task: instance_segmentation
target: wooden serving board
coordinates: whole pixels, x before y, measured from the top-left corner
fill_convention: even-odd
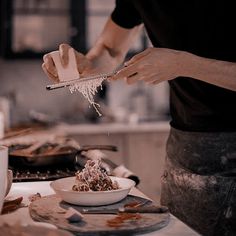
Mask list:
[[[70,231],[76,235],[124,235],[126,234],[130,235],[135,234],[145,233],[153,231],[160,229],[164,227],[168,224],[169,220],[169,213],[157,213],[149,214],[151,213],[140,214],[138,219],[128,219],[117,225],[113,226],[109,225],[107,221],[112,220],[118,215],[112,214],[84,214],[84,219],[80,222],[74,223],[70,223],[66,220],[64,216],[68,208],[71,207],[79,211],[83,208],[84,209],[118,209],[126,204],[130,204],[136,202],[144,202],[145,200],[145,205],[151,205],[152,202],[140,197],[129,195],[123,200],[115,204],[105,206],[93,207],[84,207],[80,206],[72,205],[61,200],[60,196],[54,195],[50,195],[42,198],[31,203],[29,207],[29,211],[31,216],[33,220],[37,221],[50,223],[58,227],[58,228]]]
[[[15,236],[19,235],[24,236],[28,236],[32,235],[37,236],[73,236],[73,234],[63,230],[54,229],[50,229],[46,227],[36,226],[30,225],[26,226],[18,225],[6,225],[6,224],[0,226],[0,235],[3,236]]]

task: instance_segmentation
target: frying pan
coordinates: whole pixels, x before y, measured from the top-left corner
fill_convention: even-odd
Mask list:
[[[30,154],[24,153],[19,150],[15,150],[9,151],[9,164],[10,166],[19,167],[36,167],[51,166],[64,165],[76,163],[76,156],[81,155],[82,151],[95,150],[100,150],[117,151],[117,147],[112,145],[85,145],[80,148],[70,147],[72,148],[66,151],[61,151],[54,154]]]

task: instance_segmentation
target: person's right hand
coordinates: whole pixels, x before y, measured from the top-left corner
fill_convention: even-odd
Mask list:
[[[59,82],[60,80],[58,74],[57,69],[53,60],[53,59],[49,52],[48,54],[43,55],[43,61],[42,68],[44,72],[45,72],[49,79],[53,80],[55,82]],[[79,73],[79,74],[83,74],[90,70],[91,68],[91,64],[92,64],[83,54],[78,52],[75,49],[74,51],[77,65],[77,69]],[[68,53],[69,49],[72,47],[67,44],[60,44],[59,49],[59,53],[62,66],[65,67],[70,63]]]

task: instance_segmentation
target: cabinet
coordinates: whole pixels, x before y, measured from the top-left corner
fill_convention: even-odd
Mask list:
[[[115,0],[34,0],[0,0],[0,54],[6,58],[41,58],[47,52],[57,49],[59,44],[63,42],[70,44],[79,51],[85,53],[94,44],[102,30],[107,19],[110,15],[115,5]],[[137,52],[142,51],[146,48],[151,45],[144,30],[139,39],[133,46],[128,56],[130,56]]]
[[[1,55],[7,58],[42,58],[42,55],[49,51],[57,49],[59,44],[63,42],[70,44],[78,50],[84,52],[86,47],[85,16],[86,8],[86,4],[85,0],[59,0],[2,0],[0,3],[0,11],[1,15],[0,20],[1,32],[0,39]]]
[[[168,132],[154,132],[152,133],[145,133],[131,134],[127,135],[127,152],[126,156],[128,157],[128,168],[130,169],[140,177],[141,181],[139,186],[140,190],[156,201],[159,202],[160,199],[161,185],[160,183],[164,165],[165,155],[165,147],[168,135]]]

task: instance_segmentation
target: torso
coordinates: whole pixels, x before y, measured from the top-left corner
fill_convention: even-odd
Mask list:
[[[167,0],[132,0],[125,1],[133,4],[146,28],[149,36],[152,42],[155,47],[164,47],[191,52],[200,56],[215,59],[236,62],[236,37],[233,32],[233,26],[236,21],[236,14],[234,14],[234,7],[230,1],[205,1],[194,0],[190,1],[186,0],[177,1]],[[170,110],[172,118],[171,125],[176,128],[187,131],[236,131],[236,111],[235,107],[236,101],[236,93],[231,91],[190,78],[177,78],[169,82],[170,86]]]

